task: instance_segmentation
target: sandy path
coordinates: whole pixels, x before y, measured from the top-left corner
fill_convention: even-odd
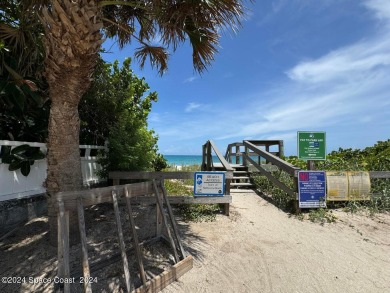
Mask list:
[[[184,242],[195,259],[194,268],[162,292],[166,293],[181,292],[315,292],[390,292],[390,214],[382,214],[373,218],[336,212],[338,219],[336,223],[321,225],[307,221],[301,221],[284,213],[254,193],[234,193],[230,217],[218,216],[217,222],[181,224],[190,226],[185,228]]]

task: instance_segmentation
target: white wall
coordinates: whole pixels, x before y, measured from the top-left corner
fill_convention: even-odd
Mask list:
[[[47,164],[46,159],[35,161],[35,162],[31,169],[30,174],[26,177],[21,174],[20,170],[10,172],[8,169],[8,164],[0,163],[0,201],[26,197],[37,194],[45,193],[46,191],[42,184],[45,181],[47,172]],[[96,161],[97,160],[96,156],[90,156],[92,149],[104,149],[104,147],[100,146],[80,145],[80,149],[85,149],[85,155],[81,157],[81,164],[84,184],[88,185],[92,183],[96,183],[100,180],[95,173],[102,168]],[[0,140],[0,146],[11,146],[13,147],[24,144],[29,144],[30,146],[39,147],[42,152],[46,154],[47,150],[45,143],[22,142],[14,141]]]

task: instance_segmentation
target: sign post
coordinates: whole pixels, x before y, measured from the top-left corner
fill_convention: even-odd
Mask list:
[[[225,173],[221,172],[195,172],[194,177],[194,196],[224,196],[225,190]]]
[[[325,171],[299,171],[298,176],[298,181],[299,203],[299,208],[321,208],[326,207],[326,178]]]

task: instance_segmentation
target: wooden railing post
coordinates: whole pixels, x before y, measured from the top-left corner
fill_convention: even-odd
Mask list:
[[[232,179],[226,179],[225,182],[225,195],[230,195],[230,184]],[[229,203],[225,203],[224,205],[223,203],[223,207],[224,215],[229,216],[230,210],[230,205]]]
[[[207,171],[210,171],[212,167],[212,157],[211,144],[209,141],[207,144]]]
[[[248,165],[248,163],[246,157],[247,156],[249,156],[249,151],[247,147],[245,145],[244,148],[244,152],[246,156],[244,156],[243,157],[243,164],[246,168]]]
[[[280,140],[279,143],[279,157],[282,158],[284,157],[284,145],[283,140]]]
[[[235,154],[236,158],[235,163],[238,164],[240,163],[240,147],[237,143],[235,146],[236,150]]]
[[[203,145],[202,148],[202,161],[201,170],[204,171],[205,171],[206,163],[206,145],[207,143]]]

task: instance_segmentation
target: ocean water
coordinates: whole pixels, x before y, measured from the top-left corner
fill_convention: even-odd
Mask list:
[[[167,161],[169,165],[178,166],[186,166],[197,165],[201,165],[202,161],[202,155],[164,155],[164,157]],[[218,161],[217,157],[213,157],[213,161],[216,162]]]

